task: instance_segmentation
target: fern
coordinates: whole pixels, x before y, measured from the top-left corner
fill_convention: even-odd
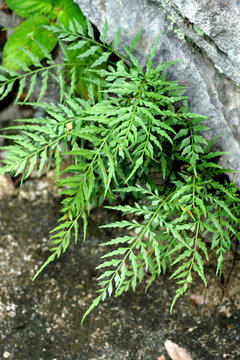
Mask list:
[[[188,166],[186,174],[182,179],[175,182],[175,186],[162,195],[163,189],[152,192],[151,187],[144,188],[139,186],[126,188],[119,191],[141,193],[141,198],[145,199],[143,204],[135,203],[134,207],[127,206],[117,206],[109,208],[121,211],[123,215],[134,214],[135,216],[132,222],[126,220],[103,226],[113,228],[125,228],[134,232],[135,236],[118,237],[101,245],[106,246],[115,246],[121,243],[121,247],[103,256],[109,259],[96,268],[103,268],[104,272],[98,279],[101,288],[100,293],[82,319],[101,301],[114,292],[116,297],[131,287],[135,291],[136,284],[141,283],[144,276],[150,272],[151,278],[147,287],[161,272],[165,272],[167,267],[174,270],[172,276],[180,286],[177,290],[171,306],[171,311],[178,297],[185,292],[192,281],[192,271],[196,272],[206,286],[207,284],[204,272],[204,259],[208,262],[208,251],[204,239],[207,237],[212,239],[211,249],[217,248],[216,254],[218,258],[217,273],[221,274],[224,253],[230,250],[231,236],[235,236],[239,240],[239,228],[240,222],[238,217],[240,201],[236,185],[231,183],[226,187],[216,181],[211,181],[212,176],[205,169],[196,176],[194,172],[199,170],[197,166]],[[144,217],[143,221],[139,223],[135,219],[139,216]],[[120,255],[124,255],[120,260]]]
[[[236,185],[226,180],[224,173],[231,170],[223,169],[216,162],[224,153],[211,151],[215,138],[208,143],[200,133],[208,128],[202,124],[206,117],[189,112],[183,88],[173,81],[166,81],[166,70],[173,62],[155,66],[154,58],[158,43],[158,37],[144,65],[140,64],[133,53],[141,37],[140,32],[128,47],[123,46],[123,55],[118,50],[121,34],[120,29],[110,45],[106,44],[107,22],[99,40],[95,40],[93,27],[87,19],[86,29],[76,22],[70,22],[69,27],[53,25],[44,27],[56,35],[63,54],[63,63],[57,64],[44,46],[36,42],[45,57],[45,65],[27,51],[35,68],[23,64],[21,73],[1,67],[1,93],[3,99],[11,90],[15,81],[19,81],[17,104],[27,83],[30,84],[24,102],[32,106],[40,106],[46,110],[46,117],[23,120],[17,120],[17,125],[3,129],[3,137],[15,143],[1,148],[7,151],[0,173],[9,172],[14,175],[22,174],[22,181],[28,178],[34,168],[38,168],[39,175],[53,163],[56,169],[56,184],[61,189],[62,201],[62,215],[57,226],[51,231],[51,254],[35,275],[34,280],[49,263],[66,251],[73,235],[76,244],[79,236],[79,219],[83,221],[82,236],[85,241],[87,234],[87,220],[91,206],[100,206],[108,199],[109,209],[120,211],[124,219],[104,227],[126,229],[126,234],[100,245],[113,248],[103,258],[103,262],[97,268],[102,272],[98,279],[99,286],[98,295],[83,317],[82,322],[90,311],[108,296],[118,296],[141,283],[145,276],[147,281],[146,290],[157,277],[169,270],[179,286],[174,297],[171,312],[176,300],[188,289],[194,271],[206,285],[204,266],[209,257],[205,239],[211,239],[211,246],[217,256],[217,275],[221,274],[224,256],[230,249],[232,235],[239,239],[239,193]],[[47,89],[50,76],[60,85],[60,101],[58,105],[39,102]],[[42,86],[37,102],[28,102],[34,90],[40,74],[42,79]],[[127,198],[128,194],[135,197],[135,205],[121,204],[110,206],[112,200]],[[162,175],[161,184],[152,177],[152,170]],[[71,163],[62,170],[62,160],[67,157]],[[119,57],[112,62],[112,54]],[[64,68],[69,80],[64,75]]]

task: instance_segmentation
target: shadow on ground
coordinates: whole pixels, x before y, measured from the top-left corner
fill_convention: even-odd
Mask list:
[[[113,215],[104,210],[93,211],[90,217],[89,234],[85,244],[71,245],[67,252],[57,261],[49,265],[34,283],[30,280],[37,268],[48,255],[48,231],[55,226],[59,215],[59,198],[49,190],[49,179],[44,179],[39,182],[30,181],[20,191],[12,189],[9,183],[0,202],[0,278],[1,282],[0,309],[0,358],[15,360],[126,360],[156,360],[162,355],[169,359],[163,344],[168,339],[187,349],[193,360],[228,359],[240,359],[240,270],[239,261],[234,269],[228,289],[228,294],[218,309],[218,303],[221,296],[221,286],[215,278],[206,294],[206,305],[201,305],[191,299],[191,295],[204,295],[204,288],[197,278],[190,291],[178,302],[171,317],[169,311],[176,285],[166,277],[157,279],[148,292],[144,294],[144,283],[135,293],[129,292],[116,299],[108,300],[92,312],[81,327],[81,317],[95,296],[97,271],[93,269],[98,265],[104,250],[97,245],[109,238],[110,234],[97,226],[111,220]],[[227,261],[225,269],[227,274],[231,266],[231,261]],[[214,263],[206,269],[210,277]],[[230,253],[229,260],[233,257]]]

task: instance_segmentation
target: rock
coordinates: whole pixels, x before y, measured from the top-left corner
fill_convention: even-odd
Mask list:
[[[0,26],[5,29],[7,29],[7,33],[9,37],[13,32],[13,28],[15,27],[23,21],[23,18],[12,12],[8,9],[6,4],[4,0],[0,0]]]
[[[13,104],[11,104],[1,109],[0,118],[0,126],[1,126],[5,123],[7,123],[16,119],[24,118],[28,118],[33,117],[33,110],[29,108],[26,107],[26,108],[19,106],[21,105],[13,106]],[[1,138],[0,141],[4,139],[2,138]]]
[[[104,0],[74,0],[80,7],[82,11],[101,32],[106,17],[109,25],[108,41],[112,40],[119,26],[122,32],[122,41],[125,45],[130,43],[139,30],[143,30],[141,40],[136,53],[140,61],[144,61],[155,40],[158,33],[162,32],[156,58],[165,62],[178,59],[183,60],[169,68],[168,76],[169,80],[177,80],[182,85],[186,86],[189,99],[189,107],[192,112],[200,113],[209,117],[206,123],[211,129],[203,135],[209,140],[219,134],[216,147],[230,153],[219,160],[222,166],[240,171],[240,40],[239,36],[240,30],[239,20],[240,12],[240,0],[234,0],[150,0]],[[240,174],[231,174],[231,178],[240,184]]]
[[[16,192],[12,181],[11,180],[7,175],[0,175],[0,200],[7,196],[13,196],[15,193]]]
[[[9,358],[11,354],[7,351],[6,350],[3,354],[3,358],[6,359],[8,359]]]

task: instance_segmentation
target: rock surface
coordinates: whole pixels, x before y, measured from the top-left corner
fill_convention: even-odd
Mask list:
[[[230,153],[221,160],[221,165],[225,167],[240,170],[240,36],[240,0],[234,0],[113,0],[74,0],[80,7],[83,12],[101,32],[106,17],[109,25],[108,41],[112,40],[119,26],[122,31],[122,40],[124,44],[128,44],[142,27],[143,33],[137,52],[138,57],[143,63],[157,35],[161,30],[162,34],[157,53],[157,59],[163,59],[164,62],[179,59],[183,60],[169,68],[169,79],[174,80],[187,87],[187,94],[189,98],[190,111],[208,116],[207,124],[211,129],[204,135],[209,139],[219,134],[220,136],[217,142],[217,147]],[[232,174],[231,177],[240,184],[240,174]]]

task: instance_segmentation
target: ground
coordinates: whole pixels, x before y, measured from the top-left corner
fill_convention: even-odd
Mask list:
[[[90,215],[88,237],[85,243],[72,244],[65,254],[57,261],[51,263],[43,273],[32,283],[32,277],[43,261],[47,258],[49,245],[48,233],[55,225],[59,215],[60,201],[50,177],[39,180],[28,180],[21,190],[14,188],[10,180],[2,177],[0,181],[0,275],[1,286],[0,295],[0,358],[16,360],[157,360],[161,355],[170,360],[163,343],[168,339],[185,348],[194,360],[231,359],[240,360],[240,261],[236,263],[223,299],[219,306],[223,287],[219,280],[213,276],[210,287],[206,290],[200,280],[196,277],[190,290],[177,302],[172,317],[169,313],[170,306],[176,287],[175,283],[169,280],[169,274],[156,280],[145,294],[143,285],[138,288],[135,293],[129,292],[118,298],[108,300],[91,313],[81,327],[81,317],[95,296],[97,271],[95,267],[99,264],[104,248],[98,248],[98,244],[111,238],[108,231],[97,228],[101,223],[111,221],[113,214],[103,209],[93,210]],[[226,279],[230,270],[233,257],[232,252],[226,260],[223,273]],[[214,257],[205,268],[209,280],[215,263]]]

